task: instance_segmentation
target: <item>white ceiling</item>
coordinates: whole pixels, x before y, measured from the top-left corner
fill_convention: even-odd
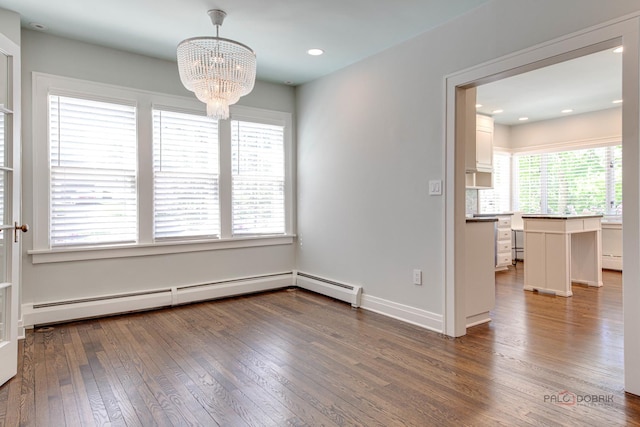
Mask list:
[[[611,48],[603,51],[546,67],[533,71],[479,86],[477,90],[477,102],[483,106],[476,111],[492,116],[495,122],[507,125],[514,125],[555,118],[571,114],[578,114],[619,107],[612,101],[622,99],[622,54],[615,53]],[[493,114],[496,109],[505,110],[501,113]],[[528,117],[527,121],[520,121],[520,117]],[[574,110],[569,113],[561,113],[567,109]]]
[[[206,11],[215,8],[225,10],[228,14],[219,36],[236,40],[251,47],[258,56],[258,76],[260,80],[297,85],[314,80],[397,44],[473,10],[490,0],[154,0],[104,0],[100,1],[74,0],[0,0],[0,7],[18,12],[22,18],[22,26],[29,29],[32,22],[47,26],[47,33],[174,61],[177,44],[185,38],[216,34]],[[573,108],[575,114],[612,107],[611,101],[621,97],[621,55],[606,51],[478,87],[478,101],[485,106],[478,111],[487,114],[500,107],[505,113],[493,114],[495,122],[511,125],[520,124],[519,117],[530,117],[528,122],[558,117],[562,109]],[[327,53],[318,57],[309,56],[306,52],[309,48],[322,48]]]
[[[206,12],[210,9],[222,9],[228,13],[220,32],[221,37],[233,39],[251,47],[258,56],[258,79],[280,83],[287,82],[296,85],[316,79],[404,41],[474,9],[489,0],[199,0],[106,0],[98,1],[76,0],[0,0],[0,7],[18,12],[22,17],[22,26],[27,27],[33,22],[46,25],[47,33],[175,61],[176,47],[181,40],[197,36],[215,35],[215,29]],[[311,57],[306,53],[309,48],[323,48],[326,53],[320,57]]]

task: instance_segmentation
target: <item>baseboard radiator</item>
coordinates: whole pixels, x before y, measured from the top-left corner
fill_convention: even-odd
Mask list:
[[[133,293],[115,294],[96,297],[36,304],[23,304],[22,309],[22,323],[24,328],[103,316],[148,310],[228,297],[279,289],[294,286],[293,272],[249,277],[168,288],[156,289]]]
[[[298,272],[285,272],[274,274],[195,284],[130,293],[116,294],[94,297],[35,304],[23,304],[22,309],[22,327],[27,328],[77,320],[174,306],[196,302],[293,287],[298,287],[350,303],[354,307],[360,307],[361,301],[362,287],[358,285],[350,285]]]
[[[350,303],[354,307],[361,307],[362,286],[347,284],[335,281],[301,272],[295,272],[295,285],[301,288],[337,299],[343,301]]]

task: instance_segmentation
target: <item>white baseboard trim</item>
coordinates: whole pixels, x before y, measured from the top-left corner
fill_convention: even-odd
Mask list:
[[[158,289],[136,294],[117,294],[72,301],[57,301],[44,304],[22,304],[22,311],[23,317],[22,328],[32,328],[37,325],[51,324],[76,320],[173,306],[194,302],[278,289],[293,285],[293,274],[289,272],[280,274],[249,278],[243,278],[221,282],[202,284],[188,285],[166,289]]]
[[[443,319],[442,315],[433,313],[420,309],[380,298],[368,295],[365,292],[362,296],[362,303],[361,308],[374,312],[439,333],[443,333]]]
[[[602,255],[602,268],[611,270],[622,271],[622,257],[606,255]]]
[[[21,317],[18,322],[18,339],[20,340],[25,338],[26,336],[26,330],[24,326],[24,322],[22,317]]]
[[[491,321],[490,312],[486,312],[480,313],[472,316],[468,316],[466,319],[467,324],[466,325],[467,328],[490,322]]]

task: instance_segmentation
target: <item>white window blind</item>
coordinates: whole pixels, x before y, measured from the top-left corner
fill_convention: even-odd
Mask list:
[[[493,189],[482,189],[478,191],[479,203],[479,213],[501,213],[511,211],[511,154],[502,152],[495,151],[493,155]]]
[[[570,150],[537,154],[516,155],[517,210],[529,213],[558,214],[574,214],[591,213],[609,215],[621,215],[622,207],[622,193],[621,146],[612,146]]]
[[[134,106],[69,97],[49,95],[50,185],[50,243],[52,247],[75,245],[134,242],[137,238],[136,157],[136,110]]]
[[[285,234],[285,162],[284,127],[247,121],[233,120],[231,123],[232,139],[232,231],[234,235],[249,234]]]
[[[153,136],[154,156],[154,235],[155,239],[172,238],[214,237],[220,235],[218,136],[218,122],[205,116],[161,110],[153,110],[154,132]]]

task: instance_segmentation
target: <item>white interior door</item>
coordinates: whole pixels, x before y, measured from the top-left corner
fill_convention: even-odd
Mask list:
[[[20,235],[27,227],[20,224],[20,152],[20,47],[0,33],[0,222],[0,386],[15,375],[17,371],[17,360],[18,320],[20,281]]]

